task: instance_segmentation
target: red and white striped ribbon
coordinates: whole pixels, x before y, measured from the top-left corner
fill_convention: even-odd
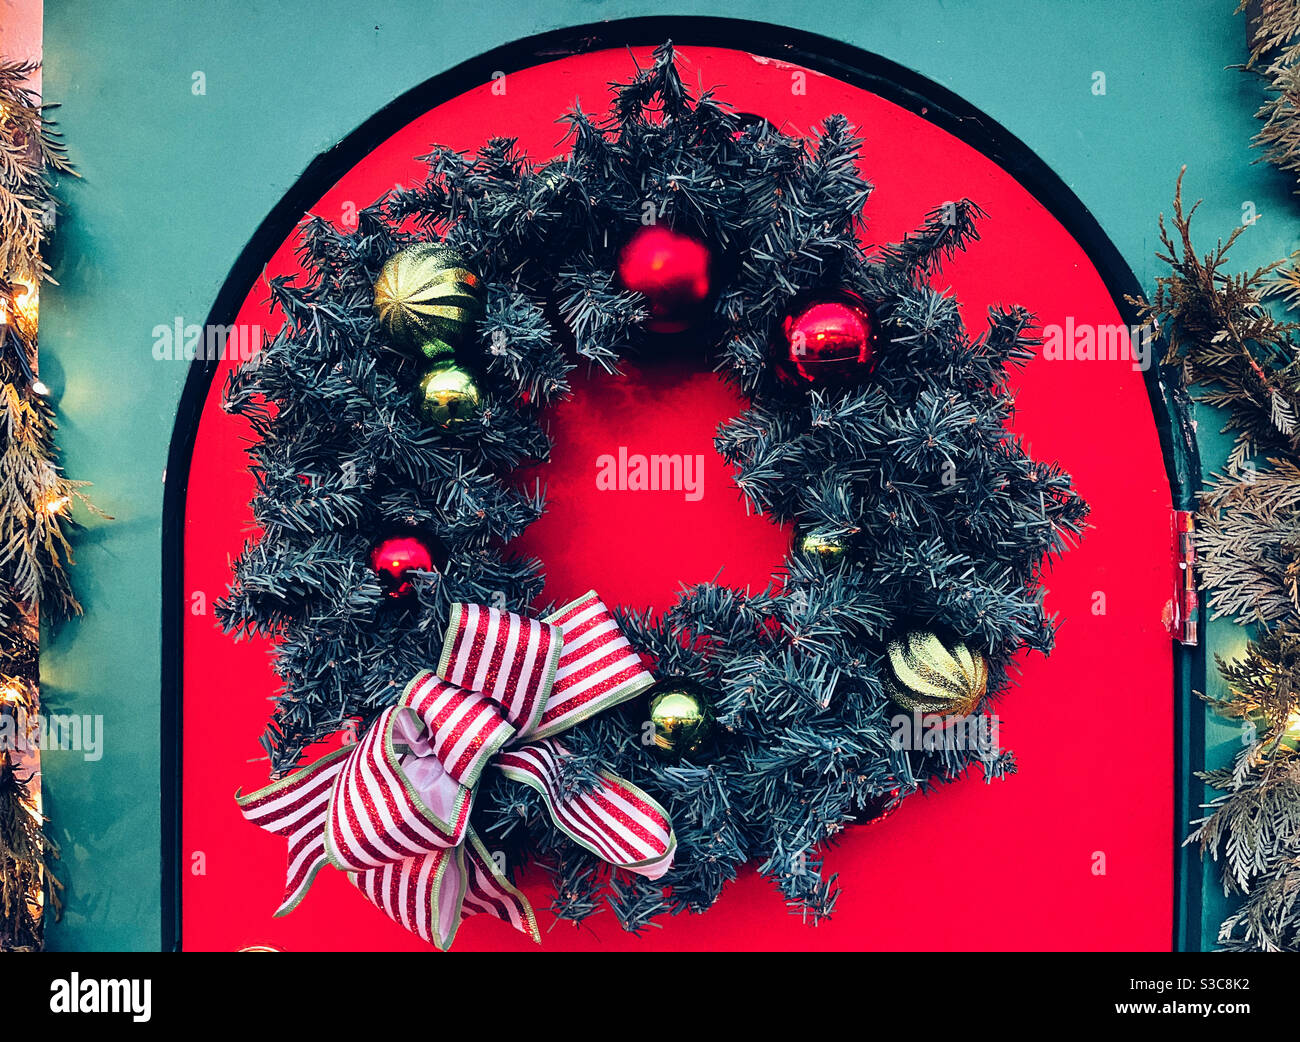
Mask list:
[[[360,741],[237,801],[246,819],[289,840],[285,896],[275,915],[288,914],[305,895],[317,871],[327,863],[347,872],[350,880],[391,919],[442,949],[448,946],[465,916],[490,913],[538,939],[535,917],[526,898],[514,888],[468,824],[475,788],[484,767],[493,761],[507,776],[540,792],[558,829],[611,864],[656,880],[671,868],[676,842],[666,811],[638,787],[606,771],[595,789],[566,798],[562,782],[563,747],[550,737],[641,692],[654,681],[596,593],[590,592],[541,621],[479,605],[454,604],[438,672],[424,671],[411,680],[398,702],[381,713]]]

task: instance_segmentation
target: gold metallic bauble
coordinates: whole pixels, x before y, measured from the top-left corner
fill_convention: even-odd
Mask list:
[[[803,555],[820,560],[824,563],[832,563],[839,560],[845,555],[847,548],[846,544],[841,538],[811,533],[807,533],[798,539],[798,548]]]
[[[984,655],[959,639],[942,637],[930,630],[914,630],[888,643],[888,688],[893,701],[904,710],[930,714],[965,715],[972,713],[987,690],[988,662]]]
[[[375,304],[381,324],[398,345],[410,351],[419,350],[432,359],[447,355],[465,339],[473,323],[482,313],[482,285],[478,276],[466,268],[463,256],[455,249],[439,243],[423,243],[402,249],[386,261],[375,284]]]
[[[704,749],[713,732],[714,718],[708,695],[702,686],[686,678],[666,678],[649,689],[649,715],[654,727],[654,742],[649,748],[665,760],[675,761],[685,756],[695,756]]]
[[[479,404],[479,390],[472,375],[454,362],[444,361],[435,363],[421,380],[418,386],[417,401],[423,415],[432,424],[445,428],[464,422],[474,414]]]

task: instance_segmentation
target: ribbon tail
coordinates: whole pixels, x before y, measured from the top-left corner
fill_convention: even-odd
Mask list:
[[[306,894],[319,869],[327,864],[326,833],[332,788],[335,780],[351,750],[345,747],[317,760],[314,764],[247,795],[235,794],[236,801],[246,819],[264,829],[288,839],[288,848],[285,893],[275,917],[284,916],[293,910]]]
[[[556,826],[581,845],[613,865],[654,880],[660,878],[671,868],[677,840],[666,812],[654,799],[631,783],[607,771],[601,771],[602,784],[591,791],[565,799],[562,781],[562,761],[568,754],[557,741],[548,739],[502,753],[496,762],[506,776],[540,792]]]
[[[522,892],[513,886],[498,866],[476,833],[471,829],[465,846],[466,866],[469,871],[469,880],[463,906],[463,915],[467,917],[477,914],[489,914],[506,922],[531,937],[534,942],[541,943],[540,934],[532,907]]]
[[[399,925],[445,952],[451,945],[462,920],[462,906],[465,900],[469,878],[462,847],[444,848],[361,872],[348,872],[347,877],[373,904]]]
[[[541,942],[535,916],[528,901],[499,870],[477,834],[470,830],[465,843],[458,847],[441,849],[362,872],[348,872],[348,880],[393,921],[441,950],[449,949],[464,918],[483,913],[493,915]]]

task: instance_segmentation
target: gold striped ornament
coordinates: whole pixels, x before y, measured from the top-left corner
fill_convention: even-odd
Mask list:
[[[887,645],[889,672],[887,687],[893,701],[903,709],[924,714],[967,715],[974,711],[987,689],[988,665],[986,657],[960,639],[945,640],[933,631],[913,630]]]
[[[397,345],[411,351],[419,351],[431,359],[447,358],[463,342],[482,312],[482,282],[466,265],[463,255],[455,248],[439,243],[423,243],[403,248],[386,261],[375,284],[375,304],[381,324]]]

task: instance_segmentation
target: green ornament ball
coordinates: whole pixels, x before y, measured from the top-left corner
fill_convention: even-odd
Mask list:
[[[417,403],[422,414],[429,423],[444,429],[463,423],[472,417],[479,407],[480,393],[472,374],[452,361],[435,362],[418,384]]]
[[[482,283],[478,276],[467,268],[463,255],[457,249],[438,243],[423,243],[401,249],[386,261],[375,284],[375,305],[381,325],[397,345],[409,351],[419,351],[431,358],[447,355],[463,342],[482,313]]]
[[[686,756],[694,756],[703,751],[712,736],[715,723],[710,699],[704,688],[695,682],[684,678],[669,678],[659,682],[649,689],[649,715],[654,727],[654,742],[648,747],[661,759],[674,762]]]

